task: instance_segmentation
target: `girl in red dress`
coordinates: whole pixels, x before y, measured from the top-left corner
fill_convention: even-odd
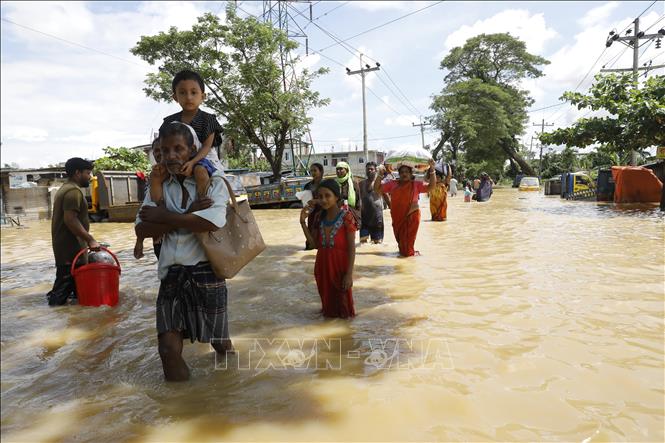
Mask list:
[[[305,224],[310,208],[304,207],[301,213],[300,220],[303,231],[309,243],[318,245],[314,273],[322,305],[322,312],[325,317],[349,318],[355,316],[352,294],[353,276],[353,270],[355,258],[355,231],[358,229],[353,216],[348,210],[340,208],[340,185],[333,179],[322,180],[318,187],[319,203],[322,210],[318,239],[314,239],[310,231]]]

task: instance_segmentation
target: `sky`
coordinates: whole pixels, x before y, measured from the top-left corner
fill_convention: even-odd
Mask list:
[[[381,70],[366,75],[368,149],[387,150],[421,146],[420,118],[431,114],[432,96],[442,91],[445,72],[438,68],[442,59],[453,48],[480,33],[508,32],[526,42],[527,50],[552,62],[542,68],[544,76],[521,83],[535,100],[523,140],[529,146],[543,119],[550,125],[545,130],[566,126],[588,112],[567,105],[538,109],[562,103],[559,99],[565,90],[586,91],[601,68],[632,68],[632,51],[617,42],[606,49],[605,42],[611,29],[622,33],[640,13],[640,29],[652,33],[665,26],[665,0],[619,2],[490,2],[306,1],[290,2],[291,15],[307,35],[310,53],[306,56],[304,38],[295,38],[301,45],[294,55],[301,55],[301,67],[330,67],[330,73],[314,81],[313,88],[332,101],[328,106],[311,111],[310,131],[316,152],[363,149],[361,81],[358,75],[348,76],[344,68],[359,69],[359,53],[370,66],[379,61]],[[157,69],[129,52],[142,35],[154,35],[175,25],[180,30],[190,29],[200,15],[208,11],[224,17],[226,2],[1,2],[1,113],[0,118],[1,162],[27,168],[48,166],[76,156],[92,159],[102,156],[105,146],[135,146],[149,143],[164,117],[180,110],[177,103],[155,102],[143,93],[145,76]],[[659,50],[653,42],[640,48],[640,63],[665,64],[665,41]],[[264,2],[238,1],[239,16],[262,15]],[[435,145],[439,133],[427,127],[424,136],[425,144]],[[651,70],[647,75],[664,75],[665,69]],[[338,45],[329,34],[346,41],[347,45]],[[313,21],[309,22],[310,3]]]

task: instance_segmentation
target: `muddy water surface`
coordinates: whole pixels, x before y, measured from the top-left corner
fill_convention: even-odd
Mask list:
[[[507,189],[498,191],[489,203],[463,203],[460,195],[451,199],[447,223],[422,222],[416,246],[423,256],[399,260],[390,227],[386,231],[386,244],[358,248],[354,294],[358,316],[351,321],[321,319],[313,276],[314,252],[304,251],[297,210],[254,211],[269,248],[229,283],[231,333],[239,352],[225,361],[217,360],[208,344],[185,344],[185,357],[192,371],[191,382],[164,384],[157,351],[155,331],[156,263],[148,240],[145,259],[132,259],[133,229],[130,224],[92,224],[93,235],[117,252],[122,264],[121,301],[116,308],[47,307],[44,296],[54,281],[49,223],[33,222],[25,229],[2,229],[1,377],[3,441],[57,441],[360,440],[663,441],[664,437],[664,220],[656,207],[573,202]]]

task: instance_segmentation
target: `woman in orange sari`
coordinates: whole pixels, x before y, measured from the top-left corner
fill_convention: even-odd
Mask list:
[[[430,204],[431,221],[446,221],[447,217],[447,194],[451,176],[451,172],[449,167],[445,167],[442,163],[435,166],[436,180],[436,185],[433,190],[428,192]]]
[[[398,243],[400,255],[406,257],[413,256],[419,253],[414,249],[415,241],[421,217],[418,201],[419,194],[433,190],[436,185],[436,177],[434,173],[434,160],[429,160],[430,168],[427,175],[431,178],[428,185],[421,181],[416,181],[411,167],[403,165],[398,168],[399,180],[389,180],[383,183],[377,178],[382,176],[385,169],[382,164],[378,168],[379,173],[374,185],[375,192],[379,194],[389,194],[391,199],[391,213],[394,236]]]

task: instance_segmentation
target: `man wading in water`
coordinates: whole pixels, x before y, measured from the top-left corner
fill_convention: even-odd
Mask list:
[[[211,344],[220,355],[232,350],[228,327],[227,304],[227,289],[224,280],[216,277],[201,245],[194,233],[215,230],[226,225],[226,210],[230,195],[218,169],[211,176],[211,186],[206,197],[195,201],[196,183],[192,176],[186,177],[182,174],[182,167],[196,152],[192,129],[186,124],[176,122],[165,126],[160,131],[162,161],[170,175],[163,180],[164,206],[155,206],[148,193],[137,217],[135,231],[140,238],[164,236],[158,263],[158,276],[161,281],[156,305],[156,320],[158,336],[158,348],[166,381],[180,381],[189,379],[189,369],[182,357],[183,339]]]
[[[87,246],[94,250],[98,250],[100,246],[88,231],[89,225],[87,202],[81,189],[89,186],[93,166],[91,162],[80,158],[70,158],[64,165],[69,180],[57,191],[54,202],[51,230],[52,238],[52,245],[57,269],[55,282],[52,289],[47,295],[49,305],[65,305],[69,298],[76,298],[75,286],[71,272],[72,261],[79,251]]]

